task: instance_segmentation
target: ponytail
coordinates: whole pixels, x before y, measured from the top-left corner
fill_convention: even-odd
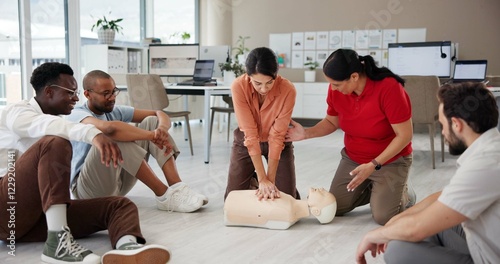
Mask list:
[[[387,77],[395,78],[397,81],[403,85],[405,81],[399,76],[395,74],[386,67],[377,67],[372,56],[359,56],[354,50],[346,49],[338,49],[328,57],[323,66],[323,71],[326,76],[337,81],[343,81],[349,79],[352,73],[356,72],[366,74],[367,77],[373,80],[381,80]]]
[[[395,74],[387,68],[385,67],[377,67],[375,62],[372,56],[367,55],[365,56],[359,56],[359,60],[363,62],[364,62],[364,71],[368,78],[372,79],[373,80],[381,80],[387,77],[391,77],[397,80],[400,84],[404,86],[405,81],[400,76]]]

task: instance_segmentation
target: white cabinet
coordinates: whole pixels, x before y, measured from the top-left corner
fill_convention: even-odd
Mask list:
[[[292,114],[292,118],[300,118],[323,119],[326,115],[327,105],[326,101],[328,90],[329,84],[325,82],[321,83],[316,82],[316,83],[305,82],[303,83],[294,83],[297,93],[295,106]]]
[[[112,75],[114,74],[143,73],[147,72],[147,48],[135,47],[109,46],[111,45],[96,44],[98,45],[87,45],[83,46],[83,51],[82,53],[83,57],[84,73],[94,70],[102,70]]]

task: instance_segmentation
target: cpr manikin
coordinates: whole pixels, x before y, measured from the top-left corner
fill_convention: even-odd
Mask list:
[[[310,188],[307,201],[294,199],[291,195],[280,192],[280,197],[273,200],[259,200],[255,194],[255,190],[243,190],[233,191],[229,193],[225,201],[224,210],[224,223],[228,226],[244,226],[259,227],[273,229],[286,229],[296,223],[299,219],[313,215],[323,224],[331,222],[335,215],[337,207],[335,196],[322,188]]]

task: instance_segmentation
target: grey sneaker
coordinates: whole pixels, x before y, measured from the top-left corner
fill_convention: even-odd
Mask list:
[[[408,181],[405,187],[403,195],[403,199],[405,206],[405,210],[415,205],[416,201],[416,194],[413,188],[410,183],[410,182],[409,178]]]
[[[135,242],[131,242],[123,245],[116,250],[112,250],[104,254],[102,258],[102,263],[105,264],[119,263],[120,264],[140,264],[144,263],[153,264],[164,264],[168,262],[170,258],[170,254],[168,250],[164,247],[159,245],[145,245],[139,244]]]
[[[64,226],[62,231],[48,231],[47,240],[46,240],[41,258],[42,262],[47,263],[71,263],[94,264],[100,264],[100,257],[89,250],[81,246],[74,240],[72,235],[68,226]]]
[[[192,212],[197,210],[202,207],[204,203],[204,199],[197,194],[192,191],[187,185],[181,182],[176,184],[175,188],[169,188],[166,195],[166,199],[163,201],[161,201],[156,197],[157,207],[160,210],[180,212]]]

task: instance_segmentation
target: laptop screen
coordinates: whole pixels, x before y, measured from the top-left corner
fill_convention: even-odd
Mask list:
[[[456,60],[454,75],[453,80],[476,80],[481,81],[485,79],[486,75],[487,64],[487,60]]]
[[[196,81],[204,81],[212,79],[213,72],[215,61],[213,60],[197,60],[195,64],[195,66],[193,76],[193,80]]]

